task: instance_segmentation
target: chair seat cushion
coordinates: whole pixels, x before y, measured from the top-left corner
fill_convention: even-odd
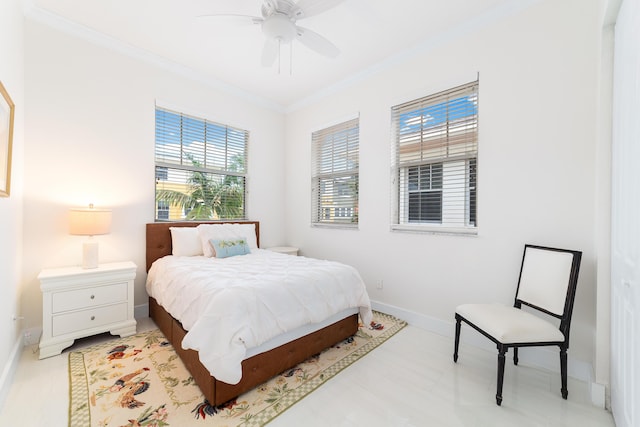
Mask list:
[[[563,342],[565,338],[557,326],[539,317],[520,309],[499,304],[464,304],[456,307],[456,313],[488,334],[501,343],[506,344],[530,343]]]

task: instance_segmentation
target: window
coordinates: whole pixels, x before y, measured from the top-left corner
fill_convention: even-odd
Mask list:
[[[469,233],[475,234],[477,227],[477,165],[478,143],[478,80],[452,89],[392,107],[393,148],[392,163],[392,180],[394,184],[394,199],[392,217],[392,229],[398,229]]]
[[[156,198],[156,219],[185,220],[208,219],[244,219],[246,215],[246,188],[248,131],[243,130],[161,108],[156,107],[155,155]]]
[[[157,218],[155,219],[162,220],[169,220],[169,216],[170,208],[168,202],[167,202],[163,200],[159,200],[157,203]]]
[[[359,119],[358,118],[321,130],[312,133],[312,225],[328,225],[357,226],[358,222],[359,150]]]
[[[168,169],[165,167],[156,167],[156,180],[162,180],[166,181],[168,178]]]
[[[440,223],[442,220],[442,163],[434,163],[430,164],[408,168],[408,194],[409,202],[408,221],[420,223],[425,222],[431,222]]]

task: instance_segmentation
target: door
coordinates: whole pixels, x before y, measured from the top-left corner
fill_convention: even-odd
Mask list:
[[[612,168],[612,247],[611,320],[612,324],[611,339],[611,401],[613,414],[618,427],[640,427],[640,322],[640,24],[640,0],[624,0],[619,12],[615,30],[613,123]]]

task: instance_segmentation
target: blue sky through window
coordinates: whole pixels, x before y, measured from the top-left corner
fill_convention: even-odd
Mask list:
[[[418,132],[424,129],[438,126],[449,121],[453,121],[476,115],[477,113],[477,96],[474,94],[452,99],[432,105],[417,109],[400,115],[399,120],[400,133],[404,134]]]

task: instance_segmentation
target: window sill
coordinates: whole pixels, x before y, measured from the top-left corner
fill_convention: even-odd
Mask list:
[[[358,224],[341,224],[319,223],[312,223],[311,226],[313,228],[318,228],[339,229],[354,230],[358,230]]]
[[[428,234],[451,235],[476,237],[478,233],[477,227],[456,227],[433,225],[428,225],[418,224],[414,225],[406,224],[393,224],[390,231],[399,232],[419,233]]]

